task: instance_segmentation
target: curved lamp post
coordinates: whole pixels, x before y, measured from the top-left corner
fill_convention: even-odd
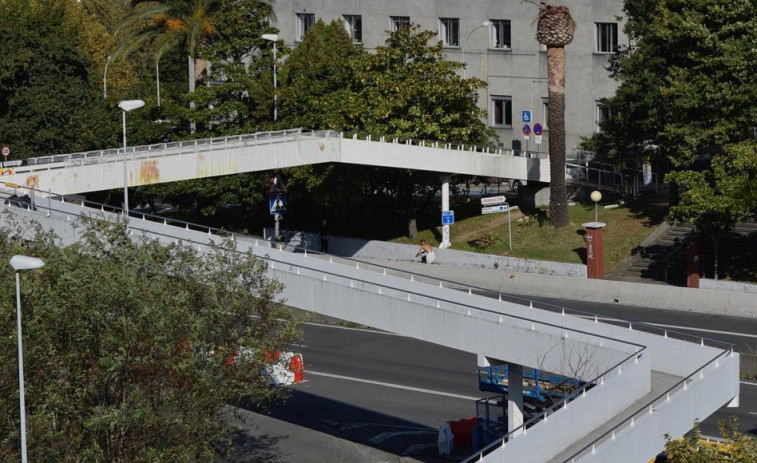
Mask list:
[[[21,445],[22,463],[27,463],[26,430],[25,395],[24,389],[23,366],[22,331],[21,315],[20,292],[20,281],[19,272],[24,271],[42,268],[45,264],[41,259],[20,255],[14,255],[10,260],[10,264],[13,268],[15,272],[17,312],[18,364],[20,407],[20,423]]]
[[[128,217],[129,206],[128,203],[128,185],[127,162],[127,156],[126,152],[127,148],[126,127],[126,113],[134,109],[138,109],[146,104],[143,100],[124,100],[119,103],[118,106],[123,112],[123,154],[124,176],[124,207],[123,211],[125,216]]]
[[[260,37],[265,40],[273,42],[273,74],[274,98],[273,117],[275,123],[277,120],[277,83],[276,60],[277,50],[276,43],[280,37],[276,34],[264,34]]]
[[[470,37],[472,33],[479,29],[484,27],[488,27],[492,25],[492,22],[487,20],[487,21],[482,22],[480,26],[478,26],[470,31],[466,37],[466,39],[463,44],[462,53],[463,63],[466,65],[463,71],[463,78],[466,79],[466,74],[467,64],[465,60],[465,56],[466,52],[465,51],[467,46],[467,42]]]

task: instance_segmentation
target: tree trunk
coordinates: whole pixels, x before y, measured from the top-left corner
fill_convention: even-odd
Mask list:
[[[550,172],[550,223],[555,227],[561,227],[569,225],[570,221],[567,202],[567,192],[565,178],[565,162],[566,154],[565,131],[565,61],[564,48],[560,46],[547,46],[548,84],[549,111],[548,116]]]

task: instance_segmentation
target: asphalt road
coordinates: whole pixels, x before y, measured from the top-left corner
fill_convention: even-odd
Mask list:
[[[475,400],[489,395],[478,390],[475,355],[387,333],[345,328],[332,325],[305,325],[303,344],[292,348],[304,354],[307,381],[296,386],[290,399],[285,405],[268,410],[250,410],[246,433],[241,433],[235,444],[243,451],[235,461],[309,462],[336,461],[347,462],[403,462],[407,461],[440,462],[459,461],[469,452],[462,448],[450,457],[439,457],[436,446],[437,430],[443,422],[476,416]],[[617,317],[657,324],[663,327],[735,343],[740,349],[752,349],[757,339],[757,322],[747,319],[572,301],[544,301]],[[704,436],[719,436],[717,422],[732,416],[737,416],[740,431],[757,436],[757,384],[741,383],[740,408],[722,409],[701,425]]]

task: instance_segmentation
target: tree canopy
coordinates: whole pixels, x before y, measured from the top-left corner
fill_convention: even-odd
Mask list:
[[[611,59],[610,73],[621,83],[616,95],[604,103],[611,117],[601,125],[602,131],[584,146],[596,151],[599,156],[638,167],[641,160],[657,160],[670,168],[672,173],[666,178],[679,186],[682,193],[680,203],[671,209],[671,219],[694,223],[702,230],[725,230],[734,222],[754,213],[757,205],[754,200],[754,183],[757,152],[754,129],[757,124],[757,84],[753,76],[757,74],[757,25],[755,17],[757,5],[751,0],[728,1],[724,0],[627,0],[624,5],[628,21],[625,29],[632,42]]]
[[[273,300],[281,286],[265,277],[265,262],[235,251],[232,240],[204,252],[182,245],[161,246],[157,241],[132,241],[124,224],[92,221],[86,227],[85,240],[65,249],[57,248],[51,236],[38,236],[34,243],[13,239],[13,226],[3,230],[0,242],[0,259],[7,263],[13,254],[33,255],[46,261],[45,268],[21,275],[28,443],[30,461],[209,461],[230,449],[230,430],[218,414],[243,399],[258,403],[285,396],[286,389],[267,387],[261,369],[272,360],[265,354],[283,350],[298,337],[298,327],[290,312]],[[19,460],[19,409],[15,325],[15,310],[5,310],[0,318],[0,360],[4,366],[0,378],[0,460]],[[1,272],[3,307],[15,307],[13,272]]]

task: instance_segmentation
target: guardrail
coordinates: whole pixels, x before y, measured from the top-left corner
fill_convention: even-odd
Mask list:
[[[224,145],[228,147],[263,144],[290,141],[299,137],[326,138],[350,138],[354,140],[372,141],[379,143],[389,143],[490,154],[517,156],[513,150],[468,144],[432,141],[414,138],[387,137],[383,136],[376,138],[368,134],[353,132],[338,132],[329,130],[317,131],[298,128],[241,135],[209,138],[126,147],[126,154],[136,158],[140,154],[145,154],[151,157],[161,156],[160,151],[169,152],[162,155],[173,155],[186,153],[200,147],[216,145]],[[31,172],[41,169],[50,169],[54,163],[62,167],[68,165],[83,165],[92,163],[121,161],[124,154],[123,148],[108,149],[37,157],[25,159],[25,164],[16,168],[20,172]],[[546,153],[534,152],[528,157],[549,158]]]
[[[683,379],[629,416],[566,460],[573,461],[605,440],[612,438],[618,429],[633,423],[634,418],[663,400],[667,400],[678,388],[685,388],[688,380],[722,357],[733,353],[733,344],[674,330],[668,330],[644,323],[614,318],[608,322],[628,326],[629,330],[640,330],[657,333],[666,338],[674,336],[684,340],[697,340],[703,347],[706,343],[720,346],[721,352]],[[465,290],[469,293],[492,294],[500,300],[519,301],[524,305],[593,320],[598,324],[599,316],[591,312],[573,309],[565,306],[533,301],[527,298],[489,290],[471,285],[462,285],[454,281],[424,276],[383,265],[377,265],[357,259],[329,256],[329,263],[342,261],[356,268],[386,274],[403,275],[406,280],[423,282],[440,287]],[[620,343],[634,347],[634,352],[586,383],[599,383],[606,376],[620,371],[627,362],[635,361],[646,346],[624,340],[515,315],[502,313],[454,300],[429,296],[427,292],[402,290],[408,297],[427,298],[461,307],[468,310],[468,316],[474,311],[497,317],[506,317],[556,329]],[[585,386],[566,399],[556,404],[465,460],[469,462],[482,458],[508,441],[513,435],[545,420],[553,413],[573,400],[585,394],[589,386]],[[201,232],[209,236],[223,236],[232,239],[252,239],[243,235],[203,225],[145,213],[131,212],[130,217],[174,227]],[[119,208],[85,200],[80,206],[118,214]],[[342,273],[324,270],[322,266],[316,267],[304,265],[299,261],[299,267],[335,277],[343,277]],[[55,211],[49,198],[48,207],[32,202],[38,213],[50,216]],[[288,259],[284,260],[277,258],[278,252],[261,257],[273,263],[290,263]],[[372,280],[349,277],[350,281],[360,282],[369,285],[382,285]],[[294,248],[308,257],[308,253],[316,255],[321,254],[304,248]],[[161,233],[166,238],[175,239],[176,235],[168,229]],[[206,245],[209,243],[192,240],[185,240],[189,244]],[[139,221],[132,220],[130,226],[140,230]],[[141,229],[146,232],[156,235],[155,230]],[[383,285],[388,289],[397,289],[390,285]],[[270,248],[272,243],[261,240]],[[609,321],[603,317],[603,322]]]

